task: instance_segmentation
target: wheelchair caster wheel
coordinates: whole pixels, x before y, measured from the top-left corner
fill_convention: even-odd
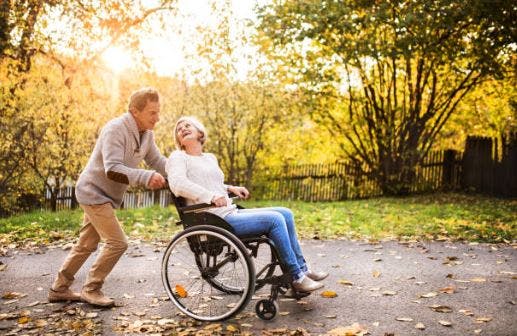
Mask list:
[[[275,301],[267,299],[263,299],[263,300],[258,301],[255,307],[255,310],[258,317],[263,320],[269,320],[273,319],[276,315],[277,311],[279,310],[278,303]]]

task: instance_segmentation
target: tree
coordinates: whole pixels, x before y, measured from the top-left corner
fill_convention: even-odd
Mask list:
[[[385,194],[406,194],[415,176],[415,169],[432,147],[438,135],[467,93],[487,79],[503,77],[509,64],[515,65],[516,9],[510,2],[480,0],[467,2],[443,0],[427,1],[400,0],[396,1],[274,1],[272,5],[263,7],[260,12],[263,47],[287,69],[287,79],[295,82],[312,96],[313,119],[326,125],[333,134],[342,139],[342,150],[363,172],[373,176]]]
[[[192,103],[188,109],[205,121],[209,134],[207,149],[213,151],[220,161],[228,182],[250,184],[255,170],[258,164],[258,158],[265,149],[268,131],[275,122],[285,119],[289,94],[268,82],[263,66],[258,60],[253,58],[253,52],[249,52],[250,46],[250,33],[244,21],[235,17],[232,8],[232,2],[228,0],[216,1],[210,2],[213,15],[216,20],[216,24],[200,27],[196,30],[201,36],[195,57],[201,65],[198,69],[192,69],[192,73],[204,76],[204,80],[197,78],[197,82],[189,88],[188,94]],[[248,66],[247,80],[243,79],[243,62]]]
[[[75,147],[69,147],[74,128],[64,129],[72,124],[73,114],[70,110],[75,103],[77,96],[70,100],[61,100],[64,104],[50,105],[56,97],[55,93],[69,90],[81,71],[89,71],[96,63],[102,52],[113,44],[125,44],[135,47],[141,38],[140,31],[153,28],[145,23],[152,17],[161,19],[160,13],[174,11],[174,0],[163,0],[154,7],[148,7],[144,4],[121,0],[110,1],[32,0],[13,1],[9,0],[0,3],[0,89],[0,131],[5,139],[0,146],[0,215],[6,215],[15,207],[16,199],[30,191],[20,184],[25,175],[33,173],[40,179],[41,184],[47,184],[49,174],[59,174],[52,179],[59,183],[54,187],[59,188],[65,179],[63,173],[72,179],[74,169],[69,169]],[[30,80],[40,83],[48,78],[33,69],[37,59],[49,66],[57,65],[61,72],[59,87],[54,87],[50,95],[41,97],[40,102],[25,94],[32,91]],[[56,115],[64,119],[39,119],[30,102],[49,108],[58,108]],[[77,61],[71,61],[65,54],[73,55]],[[62,160],[65,153],[69,161]]]

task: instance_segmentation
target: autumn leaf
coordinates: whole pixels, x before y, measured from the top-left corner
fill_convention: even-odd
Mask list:
[[[455,293],[455,287],[451,286],[447,286],[449,287],[446,287],[439,289],[439,292],[442,293],[451,294]]]
[[[442,305],[434,305],[429,307],[436,312],[444,313],[448,313],[452,312],[452,309],[450,307]]]
[[[386,296],[392,296],[397,294],[397,292],[395,291],[385,290],[387,291],[383,291],[382,294]]]
[[[492,320],[492,317],[479,317],[475,319],[476,323],[484,323],[488,322]]]
[[[181,285],[177,284],[175,286],[176,293],[182,298],[186,298],[187,296],[187,291]]]
[[[2,299],[8,300],[21,298],[22,297],[26,296],[26,294],[24,294],[16,292],[7,292],[2,295]]]
[[[327,335],[336,336],[361,336],[365,335],[369,332],[368,331],[365,327],[360,325],[357,323],[353,323],[352,325],[344,327],[339,327],[331,330],[327,332]]]
[[[227,331],[232,332],[238,332],[239,330],[238,328],[233,325],[229,324],[231,325],[229,325],[226,327]]]
[[[343,285],[352,286],[353,284],[353,283],[349,281],[344,279],[340,279],[339,281],[338,279],[338,283]]]
[[[444,320],[440,320],[438,321],[442,326],[451,327],[452,325],[452,323],[448,321]]]
[[[459,312],[467,316],[473,316],[474,314],[471,310],[465,309],[460,309]]]
[[[34,321],[34,325],[38,328],[42,328],[48,325],[47,321],[46,321],[42,319],[39,319]]]
[[[418,322],[415,326],[416,329],[423,330],[425,329],[425,325],[424,324],[419,322],[419,324]]]
[[[379,278],[381,274],[382,273],[376,270],[372,272],[372,276],[375,278]]]
[[[430,292],[425,294],[420,295],[421,298],[429,298],[434,297],[438,295],[438,293],[434,292]]]
[[[477,277],[475,278],[470,279],[471,282],[486,282],[486,279],[484,278]]]
[[[398,321],[405,322],[409,322],[413,321],[413,319],[408,317],[397,317],[396,320]]]
[[[18,319],[18,324],[25,324],[29,322],[30,322],[31,318],[30,320],[30,317],[27,316],[23,316]]]
[[[323,291],[321,294],[322,297],[329,298],[333,298],[337,297],[337,293],[334,291],[326,290],[328,291]]]

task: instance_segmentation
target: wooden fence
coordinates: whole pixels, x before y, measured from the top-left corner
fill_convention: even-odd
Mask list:
[[[329,164],[315,164],[282,166],[263,170],[256,174],[252,185],[248,186],[255,199],[290,200],[319,201],[332,201],[372,197],[381,195],[382,191],[373,179],[348,163],[333,163]],[[438,190],[445,187],[452,188],[459,186],[459,168],[458,153],[453,151],[434,152],[426,158],[421,166],[417,167],[415,181],[410,191],[415,193]],[[152,191],[130,189],[123,197],[122,208],[132,208],[147,207],[156,204],[167,206],[172,202],[170,192],[166,190]],[[57,210],[76,207],[74,187],[62,188],[58,196],[57,203]],[[46,199],[50,198],[48,191]]]
[[[334,163],[332,164],[313,164],[279,167],[263,170],[255,176],[251,188],[256,198],[263,199],[298,200],[311,201],[332,201],[372,197],[382,195],[382,191],[376,181],[367,174],[362,173],[358,168],[348,163]],[[409,190],[413,193],[417,193],[447,189],[453,189],[459,186],[460,176],[460,154],[454,150],[433,152],[424,159],[423,163],[416,168],[416,177]]]
[[[509,139],[504,139],[500,149],[496,140],[490,138],[468,137],[464,154],[451,150],[431,152],[416,169],[416,175],[409,192],[416,193],[459,189],[506,197],[517,197],[517,133]],[[248,186],[255,199],[322,201],[332,201],[372,197],[382,195],[381,190],[374,179],[363,173],[353,166],[346,163],[294,165],[280,166],[258,171],[255,175],[251,186]],[[130,190],[123,197],[123,208],[131,208],[146,207],[156,204],[167,206],[172,202],[169,190],[152,191]],[[62,189],[57,197],[58,209],[73,208],[77,204],[73,187]],[[45,198],[50,199],[48,191]]]
[[[465,151],[463,156],[461,186],[464,189],[487,194],[508,197],[517,197],[517,132],[506,138],[504,136],[502,141],[499,145],[496,139],[484,137],[468,137],[466,144]]]

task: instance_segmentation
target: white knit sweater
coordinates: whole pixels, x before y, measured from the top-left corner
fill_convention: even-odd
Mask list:
[[[206,210],[223,218],[227,215],[236,211],[236,207],[228,197],[227,192],[227,187],[224,183],[224,175],[218,164],[217,159],[212,153],[204,153],[199,156],[190,155],[183,151],[177,150],[172,152],[167,162],[165,167],[171,190],[176,196],[184,197],[187,201],[187,205],[202,203],[210,203],[214,196],[226,196],[228,206],[213,208]]]

